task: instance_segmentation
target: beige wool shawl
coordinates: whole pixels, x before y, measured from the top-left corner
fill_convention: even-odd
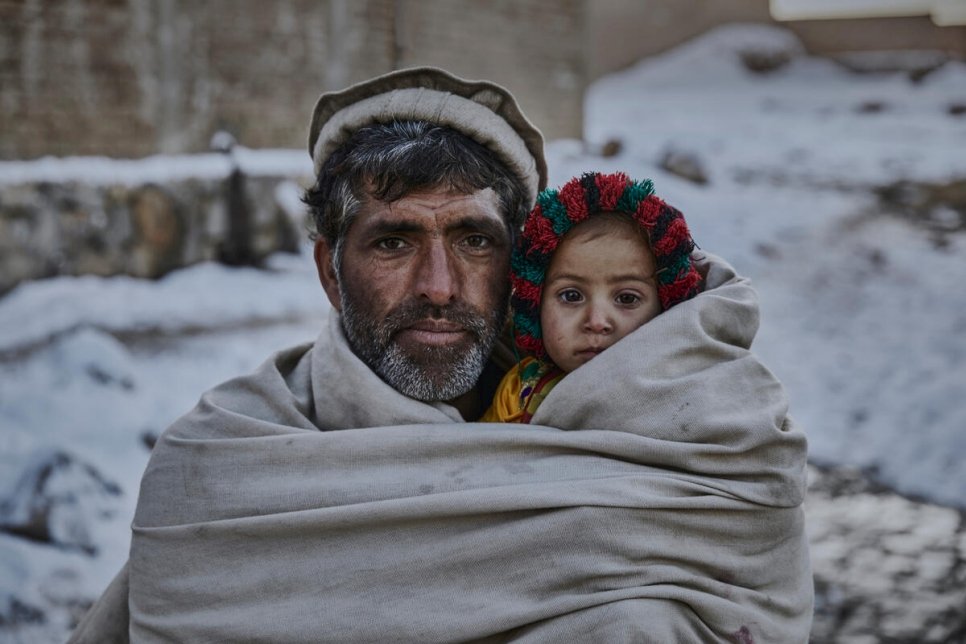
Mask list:
[[[565,378],[544,401],[530,425],[465,423],[448,404],[427,405],[401,395],[375,376],[348,348],[335,314],[316,342],[276,354],[251,375],[230,381],[205,394],[196,408],[164,432],[145,471],[134,523],[129,564],[75,634],[74,641],[108,641],[113,635],[139,642],[458,642],[806,642],[811,619],[812,586],[803,521],[805,438],[789,417],[781,383],[748,351],[758,326],[757,297],[747,282],[721,261],[709,256],[700,263],[709,288],[695,298],[668,310]]]

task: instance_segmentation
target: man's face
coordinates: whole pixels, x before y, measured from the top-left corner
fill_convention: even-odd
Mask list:
[[[404,394],[423,401],[448,401],[473,389],[504,323],[507,311],[510,240],[494,191],[487,189],[468,194],[437,190],[411,194],[391,203],[365,200],[345,236],[340,272],[326,277],[323,265],[330,253],[316,251],[322,281],[331,303],[342,313],[344,331],[355,353],[384,380]]]

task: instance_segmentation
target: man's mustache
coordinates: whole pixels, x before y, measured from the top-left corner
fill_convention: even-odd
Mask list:
[[[480,314],[464,303],[455,303],[445,306],[439,306],[424,302],[410,300],[400,305],[386,316],[383,324],[379,325],[381,331],[387,334],[387,340],[401,331],[417,323],[428,319],[437,320],[443,320],[458,325],[478,338],[484,337],[487,329],[486,321]]]

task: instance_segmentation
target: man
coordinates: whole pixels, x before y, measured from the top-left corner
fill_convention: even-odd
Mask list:
[[[160,438],[142,480],[129,563],[74,634],[74,641],[409,641],[805,641],[812,598],[800,509],[805,440],[788,420],[782,389],[747,351],[757,324],[757,305],[744,280],[713,260],[703,265],[711,294],[662,317],[683,339],[625,338],[623,352],[606,352],[560,383],[528,427],[472,423],[489,403],[489,390],[501,374],[491,355],[506,318],[508,254],[521,220],[546,180],[539,133],[521,115],[511,95],[497,85],[462,81],[439,70],[425,68],[392,73],[319,99],[309,137],[317,181],[305,198],[317,225],[315,256],[323,289],[335,310],[316,342],[277,353],[253,374],[216,387]]]
[[[454,130],[420,121],[398,121],[361,127],[344,145],[344,154],[329,158],[320,170],[320,181],[306,196],[319,232],[315,250],[320,279],[331,304],[341,315],[343,329],[351,348],[371,369],[401,393],[424,402],[450,401],[470,420],[477,418],[482,401],[475,387],[505,321],[508,296],[507,274],[512,237],[532,199],[518,177],[509,174],[486,148]]]

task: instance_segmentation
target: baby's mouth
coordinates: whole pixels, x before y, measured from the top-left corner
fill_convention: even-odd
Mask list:
[[[607,347],[585,347],[575,352],[576,356],[584,360],[588,360],[594,357],[605,350]]]

